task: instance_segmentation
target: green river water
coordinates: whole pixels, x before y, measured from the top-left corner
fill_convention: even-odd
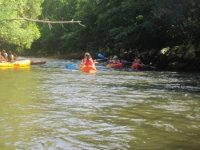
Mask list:
[[[31,69],[21,69],[17,70],[9,69],[0,70],[0,150],[65,150],[116,150],[136,150],[140,149],[149,150],[195,150],[200,149],[200,74],[196,73],[156,72],[130,72],[109,70],[101,66],[97,67],[98,71],[96,75],[87,75],[77,71],[73,71],[65,69],[65,64],[71,62],[67,60],[54,60],[47,59],[47,63],[43,65],[31,66]]]

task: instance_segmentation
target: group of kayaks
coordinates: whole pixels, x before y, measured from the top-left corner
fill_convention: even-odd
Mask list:
[[[43,64],[47,63],[44,61],[39,61],[23,60],[18,60],[20,61],[10,62],[1,62],[0,64],[0,68],[3,69],[12,68],[16,69],[21,68],[28,68],[32,65]],[[93,66],[81,65],[80,68],[81,71],[85,73],[92,73],[92,74],[96,73],[97,70],[95,66]],[[69,64],[65,66],[69,69],[75,69],[77,66],[74,64]]]
[[[5,68],[3,69],[8,68],[28,68],[32,65],[44,64],[46,63],[45,61],[31,60],[18,60],[20,61],[10,62],[1,62],[0,65],[0,69]],[[98,71],[97,70],[95,65],[82,65],[78,66],[77,64],[72,64],[72,63],[70,64],[66,64],[65,68],[72,70],[79,70],[83,72],[84,73],[94,74]],[[118,63],[107,63],[106,66],[108,68],[116,69],[120,70],[124,70],[122,69],[126,68],[126,63],[120,62]],[[150,66],[145,65],[140,68],[147,68],[153,70],[155,70],[155,67],[151,66]],[[132,70],[135,68],[131,68]]]
[[[118,70],[136,71],[137,70],[137,71],[140,70],[149,70],[147,71],[151,70],[155,70],[156,69],[152,66],[149,66],[145,65],[140,68],[141,69],[135,69],[131,67],[132,68],[127,68],[125,64],[126,63],[108,63],[107,65],[103,65],[107,68]],[[83,72],[84,73],[91,74],[95,74],[97,71],[97,69],[95,65],[91,66],[92,65],[80,65],[80,66],[77,64],[69,63],[71,64],[66,64],[65,68],[69,70],[79,70]],[[98,66],[102,64],[100,64],[99,63],[97,67],[100,67]]]
[[[149,71],[154,70],[157,68],[154,66],[151,65],[153,64],[147,65],[143,64],[141,60],[137,57],[136,56],[133,62],[129,62],[125,60],[121,60],[116,56],[109,58],[109,59],[105,57],[105,56],[100,53],[99,52],[98,57],[101,59],[99,60],[105,62],[107,68],[110,68],[119,70],[136,71],[140,71],[138,70],[145,71]]]
[[[132,63],[130,67],[130,63],[129,62],[127,63],[120,62],[118,63],[109,63],[105,66],[108,68],[110,68],[118,70],[122,70],[135,71],[149,71],[156,70],[156,67],[151,65],[147,65],[135,63]]]

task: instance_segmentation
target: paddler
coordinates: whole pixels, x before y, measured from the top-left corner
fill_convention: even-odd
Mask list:
[[[92,58],[90,54],[91,53],[86,52],[84,55],[84,57],[81,62],[81,66],[94,66],[95,64],[95,62]]]
[[[117,64],[121,63],[119,58],[117,58],[119,57],[115,55],[113,58],[112,63]]]
[[[2,62],[6,62],[6,59],[2,56],[2,52],[0,50],[0,64]]]
[[[15,60],[14,54],[11,52],[13,51],[9,51],[8,56],[8,62],[14,62]]]
[[[136,56],[132,64],[131,68],[135,70],[139,70],[143,65],[144,67],[144,65],[140,59]]]
[[[6,51],[4,50],[3,49],[1,55],[6,59],[4,60],[8,61],[8,55]]]

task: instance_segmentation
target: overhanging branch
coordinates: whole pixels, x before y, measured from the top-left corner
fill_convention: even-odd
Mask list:
[[[78,24],[84,27],[86,26],[82,24],[81,25],[81,21],[74,21],[73,19],[70,21],[57,21],[43,20],[32,19],[26,18],[22,17],[24,18],[9,19],[10,20],[23,20],[28,21],[41,23],[54,24]]]

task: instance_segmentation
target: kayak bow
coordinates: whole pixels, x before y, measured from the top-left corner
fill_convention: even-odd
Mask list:
[[[0,68],[26,68],[30,67],[30,60],[19,60],[21,61],[9,62],[4,62],[0,63]]]
[[[84,66],[80,66],[80,70],[85,73],[92,73],[93,74],[97,72],[95,71],[97,71],[95,66],[90,66],[82,65]]]

